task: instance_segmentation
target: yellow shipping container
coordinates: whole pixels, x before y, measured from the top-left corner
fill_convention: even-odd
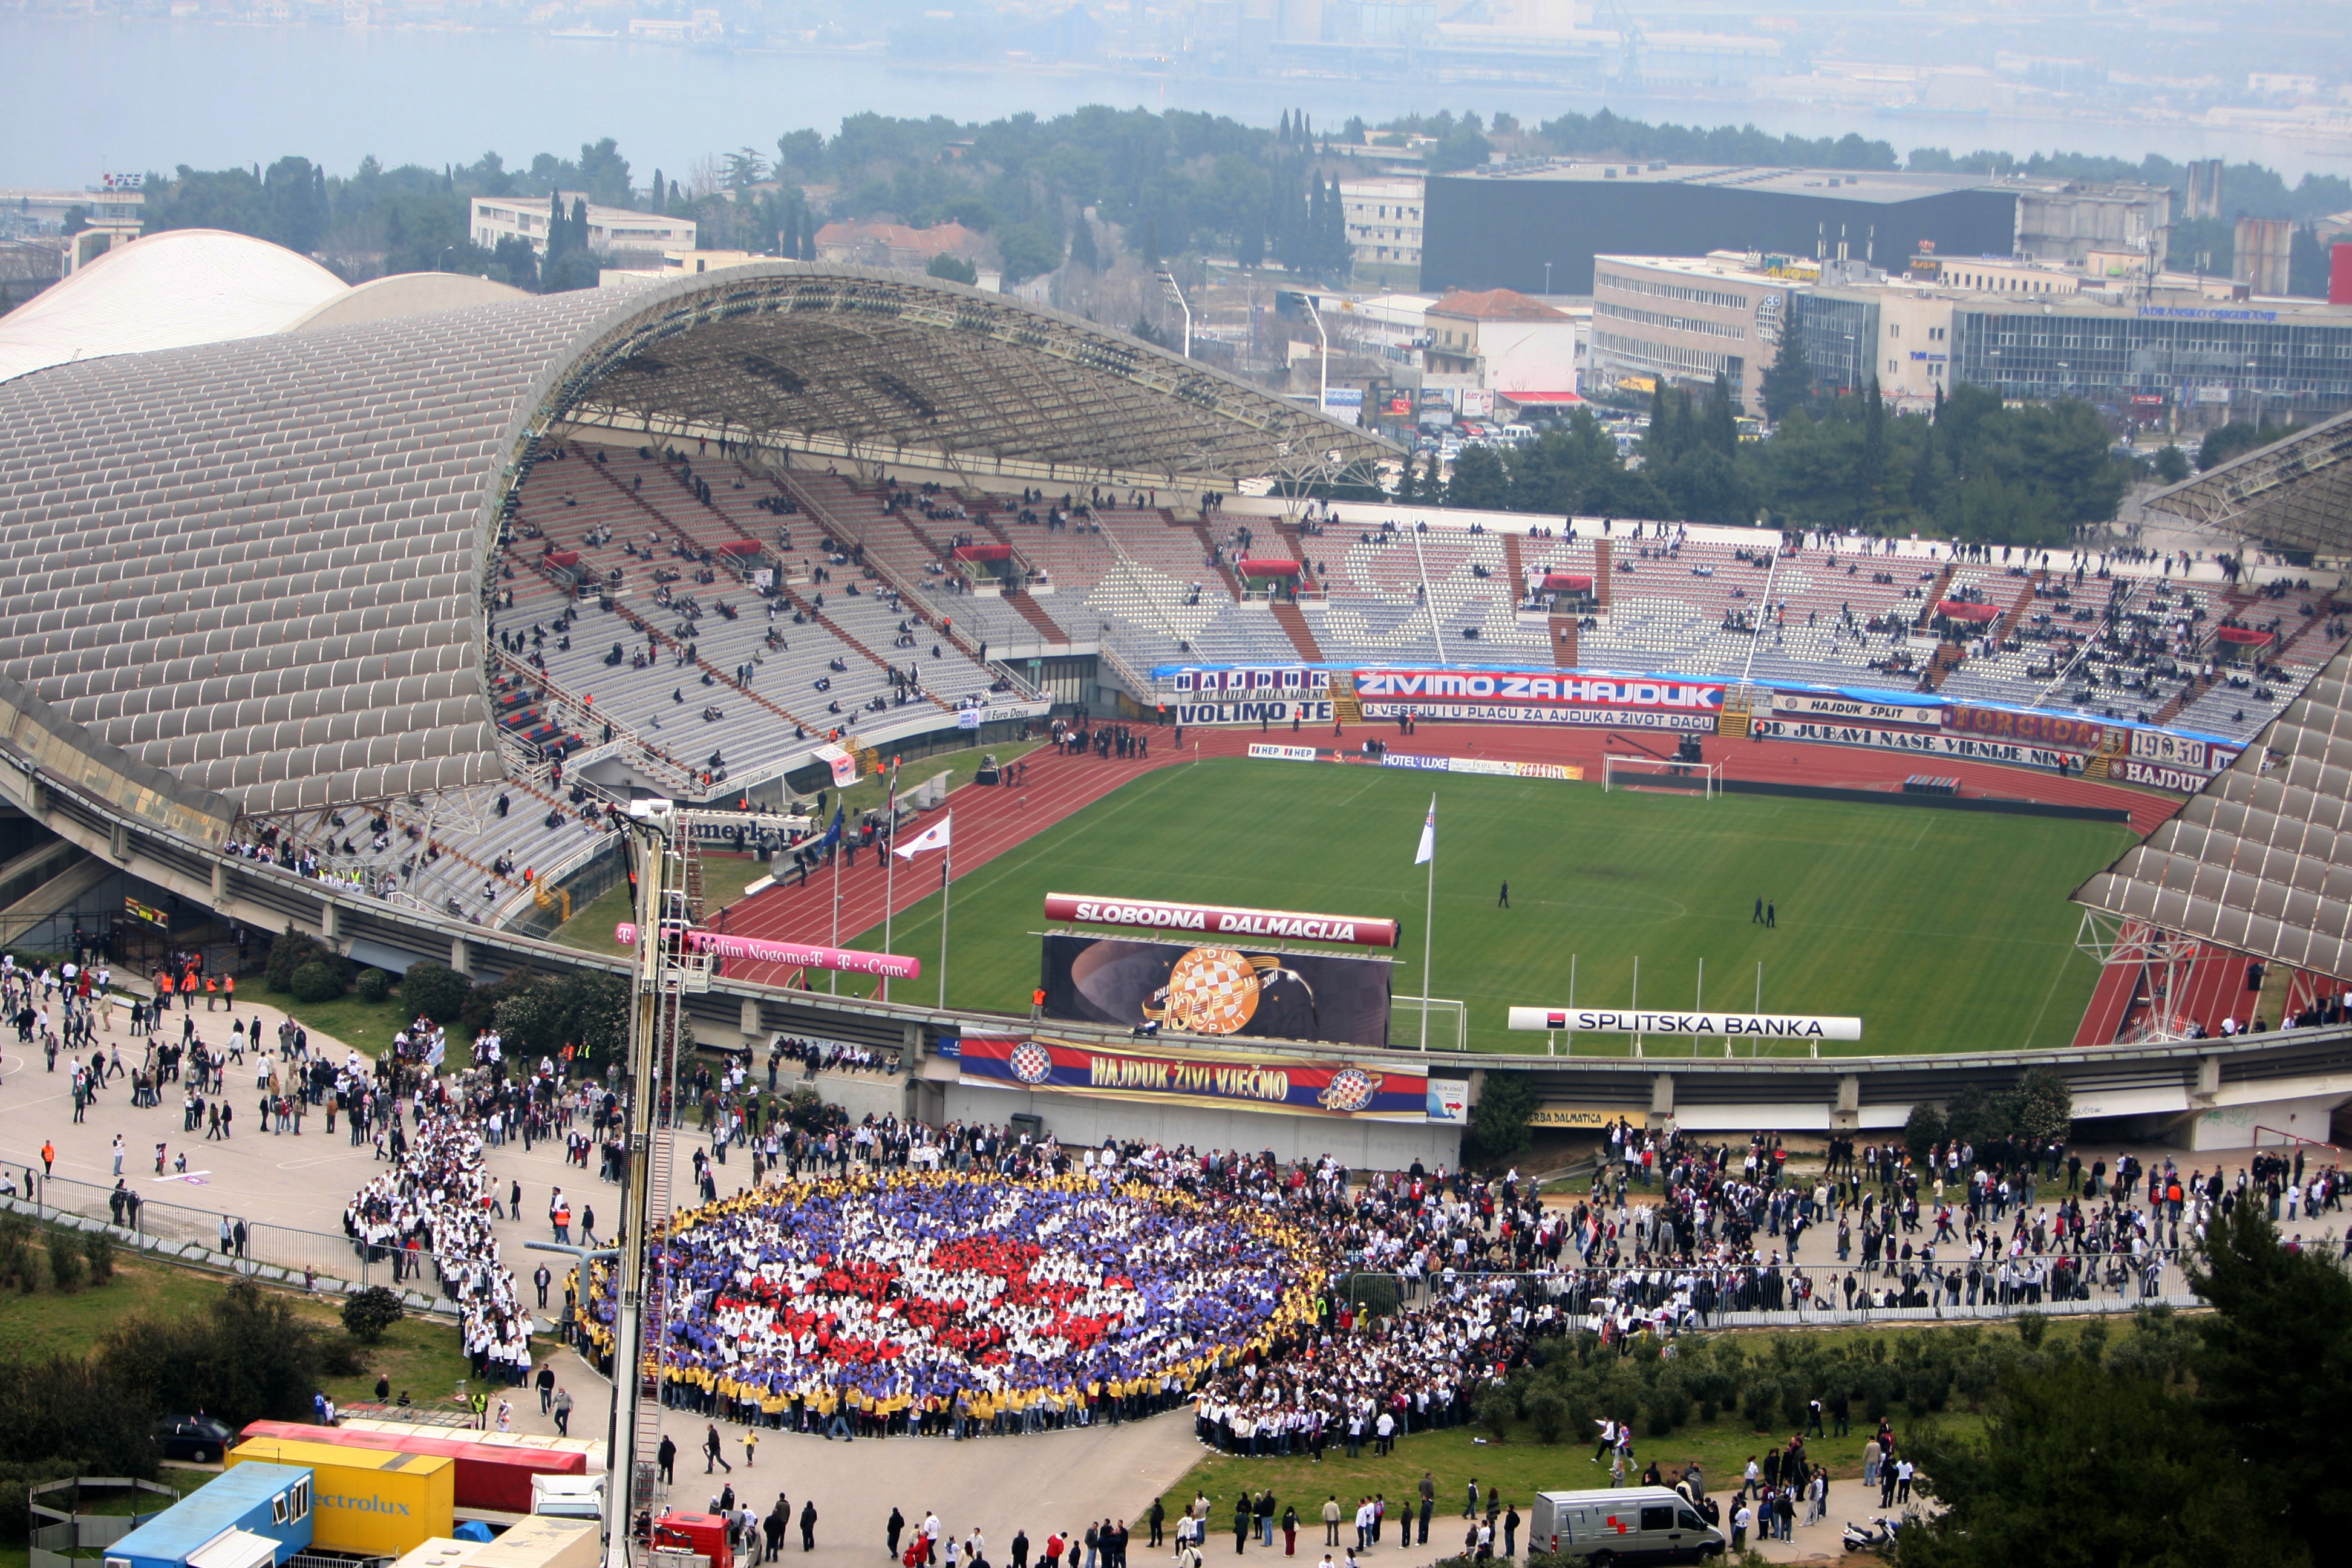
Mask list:
[[[326,1444],[257,1437],[242,1442],[226,1455],[226,1464],[259,1461],[310,1468],[314,1475],[314,1544],[321,1550],[370,1556],[398,1557],[435,1537],[449,1536],[453,1528],[455,1460],[447,1457],[341,1447]]]

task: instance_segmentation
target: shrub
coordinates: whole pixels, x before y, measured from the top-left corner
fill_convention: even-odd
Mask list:
[[[1509,1429],[1517,1414],[1516,1396],[1503,1383],[1490,1383],[1473,1398],[1472,1410],[1475,1419],[1488,1429],[1496,1442],[1507,1442]]]
[[[371,967],[362,970],[357,978],[353,989],[361,999],[371,1004],[382,1003],[389,994],[393,986],[393,977],[385,971]]]
[[[85,1232],[82,1240],[83,1258],[93,1284],[103,1285],[111,1279],[115,1264],[115,1245],[110,1235],[102,1229]]]
[[[1525,1403],[1526,1417],[1540,1442],[1546,1445],[1557,1444],[1566,1429],[1570,1413],[1567,1402],[1559,1393],[1549,1388],[1542,1388],[1528,1395]]]
[[[155,1406],[167,1410],[204,1410],[234,1427],[256,1419],[307,1419],[322,1369],[322,1333],[298,1315],[289,1299],[265,1292],[248,1279],[235,1280],[201,1311],[134,1316],[121,1322],[100,1341],[95,1363],[123,1386],[142,1390]]]
[[[2043,1342],[2050,1324],[2047,1317],[2041,1313],[2029,1311],[2020,1314],[2014,1321],[2021,1341],[2028,1350],[2039,1350]]]
[[[34,1272],[27,1244],[31,1232],[31,1222],[20,1215],[11,1213],[0,1215],[0,1287],[26,1280]],[[24,1286],[28,1290],[34,1288],[36,1280]]]
[[[295,971],[291,980],[291,993],[298,1003],[315,1005],[335,1000],[343,994],[343,985],[340,975],[332,965],[323,961],[314,959]]]
[[[342,1308],[341,1318],[345,1327],[354,1338],[364,1343],[374,1344],[381,1340],[384,1331],[404,1318],[404,1307],[397,1295],[386,1287],[372,1286],[352,1296]]]
[[[61,1230],[52,1230],[47,1237],[46,1246],[53,1282],[61,1293],[71,1293],[79,1289],[84,1279],[84,1261],[81,1252],[68,1235]]]
[[[431,960],[422,960],[409,966],[400,986],[404,1008],[445,1025],[457,1020],[465,1008],[471,983],[446,964]]]
[[[330,951],[316,940],[295,930],[289,921],[285,931],[273,940],[264,969],[265,986],[272,993],[285,994],[292,990],[294,975],[300,968],[315,960],[332,956]]]

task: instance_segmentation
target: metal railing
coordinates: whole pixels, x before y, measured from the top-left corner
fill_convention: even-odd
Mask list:
[[[162,1258],[290,1283],[309,1282],[322,1291],[340,1295],[379,1284],[403,1290],[419,1309],[454,1308],[440,1287],[437,1259],[433,1253],[370,1247],[349,1237],[246,1219],[243,1250],[237,1250],[233,1227],[243,1218],[232,1211],[193,1208],[136,1194],[136,1205],[121,1205],[120,1189],[39,1172],[37,1160],[21,1162],[8,1155],[5,1165],[30,1177],[29,1190],[13,1197],[0,1194],[0,1205],[48,1225],[64,1219],[78,1229],[106,1228],[119,1243]],[[231,1240],[225,1249],[219,1234],[225,1218],[232,1227]]]

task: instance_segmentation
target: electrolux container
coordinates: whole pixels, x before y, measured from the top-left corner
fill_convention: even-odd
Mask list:
[[[313,1473],[315,1491],[314,1544],[326,1551],[373,1557],[399,1557],[431,1538],[452,1534],[456,1460],[448,1456],[383,1451],[258,1436],[243,1441],[226,1457],[230,1468],[257,1461],[308,1466]]]

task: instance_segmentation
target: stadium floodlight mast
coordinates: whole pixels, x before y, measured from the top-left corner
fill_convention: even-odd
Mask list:
[[[1181,289],[1171,270],[1163,269],[1157,275],[1164,287],[1168,298],[1179,308],[1183,319],[1183,357],[1190,359],[1192,332],[1192,316]]]

